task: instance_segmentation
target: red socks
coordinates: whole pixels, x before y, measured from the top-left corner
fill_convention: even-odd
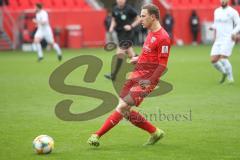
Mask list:
[[[156,127],[154,126],[141,115],[140,113],[133,110],[130,113],[129,120],[132,124],[146,131],[151,134],[152,132],[153,134],[156,130]]]
[[[146,131],[151,134],[152,132],[153,134],[156,130],[156,127],[154,126],[148,121],[139,113],[135,111],[131,111],[128,120],[134,125]],[[114,111],[106,120],[102,126],[95,134],[96,134],[100,137],[110,130],[111,129],[116,125],[122,120],[123,116],[122,114],[116,111]]]
[[[122,120],[123,116],[122,114],[116,111],[114,111],[106,120],[102,126],[95,134],[96,134],[100,137],[103,135],[116,125]]]

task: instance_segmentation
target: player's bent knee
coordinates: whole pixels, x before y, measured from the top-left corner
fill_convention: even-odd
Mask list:
[[[131,95],[128,94],[128,95],[123,98],[123,101],[129,105],[130,106],[134,106],[135,105],[135,101],[134,100],[131,96]]]
[[[215,62],[219,61],[220,57],[216,57],[215,56],[211,57],[211,63],[217,63]]]
[[[117,106],[116,110],[122,114],[123,115],[128,115],[129,111],[130,113],[131,106],[128,105],[124,100],[120,99],[119,102],[118,106]]]
[[[211,63],[216,63],[218,61],[216,60],[211,60]]]
[[[41,42],[41,38],[36,37],[35,39],[34,37],[34,43],[40,43]]]

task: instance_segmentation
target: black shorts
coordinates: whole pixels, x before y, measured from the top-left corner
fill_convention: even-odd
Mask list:
[[[125,40],[129,40],[133,42],[134,32],[132,31],[117,31],[118,41],[120,42]]]

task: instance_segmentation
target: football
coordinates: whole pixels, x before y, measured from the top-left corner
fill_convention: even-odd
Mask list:
[[[34,151],[38,154],[47,154],[51,153],[54,147],[54,142],[53,138],[49,137],[51,136],[45,135],[40,135],[36,137],[33,141],[33,147]]]

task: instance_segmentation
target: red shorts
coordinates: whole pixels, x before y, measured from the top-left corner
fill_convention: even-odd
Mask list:
[[[131,80],[127,80],[124,85],[120,93],[120,97],[124,100],[124,96],[125,97],[128,95],[130,95],[134,101],[134,105],[137,106],[139,106],[146,96],[147,96],[153,91],[157,84],[158,83],[155,83],[144,88],[143,88],[139,85],[138,81],[133,80],[129,79]]]

